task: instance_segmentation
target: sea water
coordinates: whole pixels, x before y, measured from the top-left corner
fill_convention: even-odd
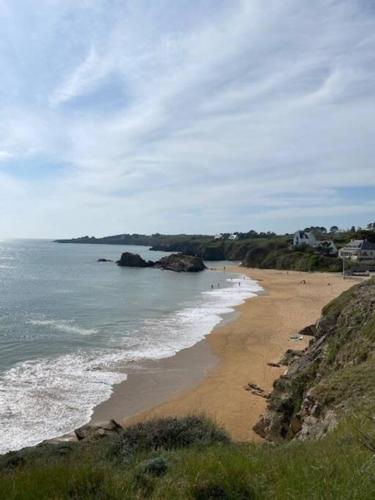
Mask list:
[[[114,262],[98,263],[97,258],[117,260],[123,251],[137,252],[145,259],[155,260],[167,254],[160,252],[152,252],[147,247],[77,244],[60,244],[44,240],[0,241],[0,453],[36,444],[43,440],[65,434],[89,421],[95,406],[110,397],[114,385],[126,380],[126,367],[129,362],[166,358],[202,340],[223,317],[246,299],[258,293],[262,289],[256,282],[243,276],[224,272],[224,262],[217,269],[196,273],[176,273],[154,269],[119,268]]]

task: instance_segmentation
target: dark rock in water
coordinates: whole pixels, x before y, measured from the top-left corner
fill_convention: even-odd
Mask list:
[[[84,440],[92,440],[108,436],[109,435],[117,434],[122,433],[123,427],[114,420],[109,420],[111,421],[98,424],[91,424],[85,425],[74,431],[79,441]]]
[[[155,263],[155,266],[162,269],[169,270],[177,272],[198,272],[203,271],[206,267],[203,261],[200,257],[196,256],[187,255],[181,254],[171,254],[171,255],[164,257]]]
[[[97,262],[113,262],[113,260],[104,258],[101,258],[97,259]]]
[[[128,252],[126,252],[122,254],[120,260],[116,263],[120,266],[129,267],[141,267],[139,268],[152,267],[155,263],[151,261],[145,261],[140,255]]]
[[[116,262],[119,266],[130,267],[140,267],[138,268],[155,267],[161,269],[169,270],[177,272],[198,272],[206,269],[203,260],[197,256],[181,254],[172,254],[163,258],[156,262],[144,260],[140,255],[127,252],[122,254],[120,260]]]

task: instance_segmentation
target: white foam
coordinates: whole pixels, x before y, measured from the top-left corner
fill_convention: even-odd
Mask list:
[[[0,453],[34,445],[44,440],[63,435],[88,422],[96,405],[110,397],[113,385],[126,379],[126,374],[119,371],[119,366],[125,367],[127,361],[146,359],[159,359],[172,356],[179,351],[192,346],[204,338],[222,319],[223,315],[231,313],[235,307],[263,290],[258,283],[243,276],[235,279],[229,279],[227,287],[213,289],[202,293],[198,301],[176,312],[167,315],[158,320],[146,320],[133,335],[125,338],[122,349],[65,355],[53,358],[28,361],[17,364],[0,377]],[[70,333],[87,335],[97,332],[93,329],[84,329],[69,321],[45,319],[32,319],[30,323]]]
[[[132,340],[139,339],[137,344],[130,345],[129,338],[125,339],[127,355],[132,360],[149,359],[160,359],[172,356],[181,350],[191,347],[208,335],[222,320],[224,315],[232,313],[235,307],[241,304],[247,299],[255,296],[264,289],[257,282],[245,276],[226,280],[230,286],[215,289],[203,292],[200,302],[174,313],[169,314],[157,321],[146,320]]]
[[[55,330],[67,333],[82,335],[92,335],[98,333],[98,330],[94,329],[89,329],[85,328],[75,325],[73,320],[65,320],[43,319],[37,319],[33,320],[29,320],[29,323],[38,326],[49,327]]]
[[[126,375],[120,372],[112,371],[121,352],[105,354],[99,353],[89,355],[81,354],[61,356],[57,358],[29,361],[18,364],[6,372],[0,379],[0,453],[35,445],[43,440],[63,435],[84,424],[90,419],[93,408],[99,403],[109,398],[111,394],[113,385],[127,379]]]

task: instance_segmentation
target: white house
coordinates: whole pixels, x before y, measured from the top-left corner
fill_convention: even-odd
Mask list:
[[[231,234],[228,239],[231,240],[238,240],[238,238],[239,238],[237,234]]]
[[[375,264],[375,243],[371,242],[367,240],[351,240],[347,245],[339,250],[339,257],[348,259],[352,261],[371,264]]]
[[[219,233],[214,236],[214,240],[219,240],[223,239],[223,235],[220,233]]]
[[[317,244],[317,240],[313,232],[311,231],[298,231],[294,234],[293,239],[293,246],[297,247],[305,245],[308,246],[313,247]]]

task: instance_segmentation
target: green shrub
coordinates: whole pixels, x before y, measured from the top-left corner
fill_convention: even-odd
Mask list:
[[[129,457],[135,453],[141,451],[146,452],[161,449],[167,450],[181,448],[195,445],[206,446],[215,443],[228,443],[230,439],[227,433],[205,417],[188,416],[182,418],[172,417],[152,420],[144,422],[125,428],[123,432],[114,441],[108,452],[111,457],[128,461]]]

